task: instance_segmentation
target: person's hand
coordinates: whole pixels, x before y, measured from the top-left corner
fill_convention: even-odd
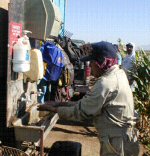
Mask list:
[[[55,107],[59,106],[59,102],[53,101],[48,101],[44,103],[50,105],[54,107]]]
[[[37,106],[37,110],[40,111],[49,111],[57,113],[57,108],[52,106],[52,105],[45,103],[47,104],[42,104]]]

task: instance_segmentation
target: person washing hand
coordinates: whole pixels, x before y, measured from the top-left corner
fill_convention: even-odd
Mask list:
[[[65,119],[81,121],[87,120],[92,118],[99,135],[98,135],[100,142],[101,146],[100,153],[101,156],[139,156],[139,144],[135,139],[133,134],[134,132],[135,119],[134,114],[134,105],[132,92],[129,85],[127,77],[124,70],[120,69],[118,65],[117,57],[117,53],[116,49],[112,43],[102,41],[100,42],[91,44],[91,54],[88,56],[82,58],[81,61],[90,61],[91,70],[93,77],[97,78],[96,82],[91,90],[80,100],[76,102],[60,102],[48,101],[46,104],[38,106],[38,111],[50,111],[54,112],[58,114],[60,118]]]

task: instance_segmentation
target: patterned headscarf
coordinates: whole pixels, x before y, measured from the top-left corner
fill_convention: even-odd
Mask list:
[[[97,65],[101,71],[101,72],[105,72],[114,65],[117,64],[118,64],[118,59],[116,58],[104,58],[104,59],[103,63],[101,63],[97,61],[96,62]]]
[[[109,42],[102,41],[100,42],[99,42],[91,44],[92,48],[92,53],[88,56],[81,58],[80,60],[84,62],[87,61],[95,61],[101,71],[99,72],[104,72],[108,70],[109,68],[118,63],[117,56],[117,50],[113,44]]]

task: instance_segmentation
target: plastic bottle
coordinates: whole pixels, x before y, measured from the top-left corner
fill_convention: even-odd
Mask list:
[[[85,75],[86,77],[85,82],[86,80],[86,85],[89,85],[91,73],[90,61],[87,61],[86,64]]]
[[[13,50],[13,62],[18,61],[25,61],[26,53],[26,48],[22,42],[22,38],[19,38],[17,42],[16,43],[15,45],[14,43]]]
[[[31,33],[31,31],[25,30],[24,29],[23,34],[22,40],[23,39],[22,41],[27,50],[26,56],[26,60],[29,61],[30,61],[30,53],[31,47],[29,39],[27,35],[29,33]]]
[[[80,75],[79,75],[83,84],[84,84],[84,83],[85,79],[84,81],[85,75],[85,69],[84,62],[80,62]]]
[[[28,31],[24,31],[24,33],[23,37],[19,38],[17,42],[13,47],[13,71],[16,72],[26,72],[30,70],[30,54],[29,52],[31,48],[30,44],[29,39],[26,34],[28,33]]]

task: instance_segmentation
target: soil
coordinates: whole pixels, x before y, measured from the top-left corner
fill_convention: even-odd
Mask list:
[[[59,121],[55,126],[50,132],[45,140],[44,145],[46,147],[51,147],[54,142],[59,141],[73,141],[78,142],[82,144],[82,156],[99,156],[99,154],[100,146],[99,141],[97,137],[97,133],[93,125],[89,123],[87,124],[85,121],[84,123],[80,122],[62,121]]]
[[[72,141],[81,143],[82,147],[82,156],[99,156],[100,144],[97,135],[98,135],[96,130],[89,120],[89,122],[76,122],[61,120],[58,121],[58,122],[52,130],[48,135],[44,142],[44,146],[50,148],[54,142],[55,143],[57,141]],[[143,145],[140,144],[140,152],[141,150],[140,156],[149,156],[149,154],[146,154],[146,150]]]

